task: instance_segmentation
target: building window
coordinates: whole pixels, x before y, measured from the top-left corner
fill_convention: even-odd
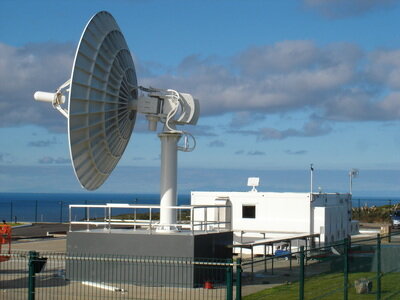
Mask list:
[[[256,216],[256,206],[254,205],[243,205],[242,208],[242,218],[253,218],[253,220]]]

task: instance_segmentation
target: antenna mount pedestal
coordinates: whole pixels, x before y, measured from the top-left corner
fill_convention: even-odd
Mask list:
[[[171,231],[177,231],[176,227],[171,224],[177,224],[176,215],[176,210],[169,208],[171,206],[177,206],[177,156],[178,148],[177,144],[182,134],[175,132],[163,132],[158,135],[161,141],[161,163],[160,186],[160,226],[158,231],[170,232]]]

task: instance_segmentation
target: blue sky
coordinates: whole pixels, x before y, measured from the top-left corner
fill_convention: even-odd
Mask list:
[[[399,1],[376,0],[228,1],[14,1],[2,0],[0,6],[0,192],[84,192],[74,177],[70,164],[65,118],[44,103],[35,103],[32,96],[35,90],[53,90],[69,78],[75,49],[84,26],[93,14],[105,9],[114,16],[124,34],[134,59],[140,84],[173,89],[190,93],[200,100],[202,113],[198,125],[185,128],[196,136],[198,146],[193,153],[179,153],[179,192],[210,189],[245,190],[247,176],[261,176],[261,190],[286,191],[309,191],[309,163],[315,165],[315,185],[329,192],[348,192],[348,169],[359,168],[360,176],[356,179],[353,191],[361,195],[400,195],[400,64]],[[160,145],[156,135],[145,130],[144,118],[139,118],[129,145],[119,165],[99,192],[141,193],[158,191]]]

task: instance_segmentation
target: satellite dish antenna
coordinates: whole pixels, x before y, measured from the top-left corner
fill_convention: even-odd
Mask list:
[[[249,177],[248,179],[247,186],[252,187],[252,192],[257,192],[256,186],[257,188],[259,185],[260,178],[258,177]]]
[[[35,100],[49,102],[68,119],[68,133],[71,159],[75,174],[81,185],[88,190],[95,190],[103,184],[118,163],[128,143],[134,127],[137,112],[145,114],[151,131],[156,131],[158,122],[163,123],[163,129],[159,136],[161,140],[161,198],[160,227],[169,231],[176,222],[175,210],[166,208],[177,204],[177,150],[191,152],[195,146],[195,139],[191,134],[177,129],[176,125],[196,124],[199,116],[199,102],[189,94],[180,93],[172,89],[167,90],[138,86],[134,64],[125,39],[115,20],[110,13],[103,11],[93,16],[85,27],[78,45],[72,69],[71,78],[52,93],[38,91],[34,95]],[[184,135],[184,146],[178,146],[178,141]],[[66,101],[65,92],[68,92],[68,110],[64,106]]]

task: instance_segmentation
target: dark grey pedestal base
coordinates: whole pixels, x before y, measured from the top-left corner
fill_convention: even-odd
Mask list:
[[[233,232],[210,233],[198,234],[193,235],[179,232],[168,234],[149,234],[129,231],[117,230],[112,233],[99,231],[83,232],[69,232],[67,238],[67,252],[66,277],[71,280],[111,283],[127,283],[156,286],[173,286],[192,287],[201,286],[206,281],[210,280],[216,282],[225,280],[225,268],[208,264],[204,265],[197,262],[232,258],[232,249],[227,246],[233,243]]]

